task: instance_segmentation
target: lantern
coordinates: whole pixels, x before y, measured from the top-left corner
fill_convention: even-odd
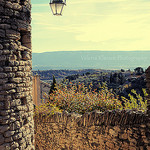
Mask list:
[[[61,16],[62,15],[62,11],[65,4],[66,6],[66,0],[50,0],[50,5],[53,15]]]

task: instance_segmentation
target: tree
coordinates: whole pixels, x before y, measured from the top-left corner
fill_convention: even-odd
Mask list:
[[[121,72],[125,72],[125,70],[123,69],[121,69]]]
[[[55,93],[53,92],[56,91],[57,87],[56,89],[56,80],[54,74],[53,76],[53,81],[50,88],[49,94]]]
[[[139,67],[135,68],[134,70],[137,76],[138,75],[142,75],[144,72],[143,68]]]

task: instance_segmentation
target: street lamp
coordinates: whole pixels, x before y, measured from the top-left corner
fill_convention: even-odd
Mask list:
[[[66,6],[66,0],[50,0],[50,5],[53,15],[57,15],[58,16],[62,15],[62,11],[65,4]]]

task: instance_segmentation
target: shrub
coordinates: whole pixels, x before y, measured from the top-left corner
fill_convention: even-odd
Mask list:
[[[40,115],[48,117],[48,116],[52,115],[56,112],[61,112],[61,110],[59,110],[58,106],[57,108],[55,104],[45,103],[43,103],[37,107],[35,107],[34,112],[34,116],[35,114],[37,118],[39,115]]]
[[[137,96],[135,98],[134,96],[130,94],[128,96],[131,98],[129,100],[124,97],[122,97],[123,102],[124,100],[124,106],[125,104],[124,109],[134,109],[144,111],[148,110],[147,109],[147,99],[146,98],[148,95],[146,91],[146,89],[142,89],[144,94],[144,99],[140,94],[136,94],[138,93],[133,89],[130,91]]]
[[[73,112],[82,114],[86,112],[89,112],[95,110],[106,111],[104,110],[122,109],[122,107],[121,103],[118,99],[113,93],[109,91],[105,82],[100,88],[102,89],[98,92],[92,91],[92,85],[91,83],[87,89],[84,84],[80,83],[76,86],[75,84],[70,83],[69,87],[68,87],[65,85],[59,85],[57,86],[57,90],[53,93],[51,93],[49,97],[47,95],[47,99],[50,105],[54,105],[61,109],[65,110],[69,112]]]

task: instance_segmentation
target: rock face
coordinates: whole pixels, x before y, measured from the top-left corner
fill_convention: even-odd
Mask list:
[[[31,89],[31,73],[32,63],[31,59],[32,55],[31,46],[31,0],[0,0],[0,150],[10,149],[21,150],[26,150],[26,149],[30,150],[34,149],[34,135],[33,112],[33,104],[31,94],[32,96]]]

